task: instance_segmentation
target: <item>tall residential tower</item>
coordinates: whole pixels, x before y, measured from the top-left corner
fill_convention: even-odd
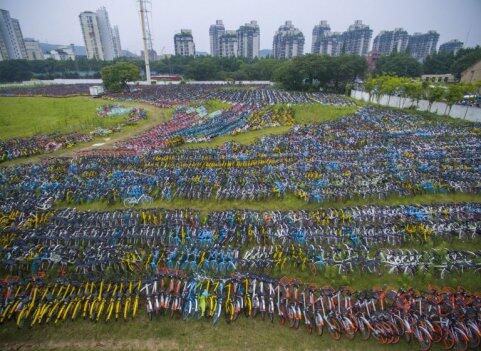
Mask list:
[[[210,42],[210,51],[212,56],[220,56],[220,38],[225,32],[225,28],[222,20],[218,20],[217,19],[216,24],[210,26],[209,30]]]
[[[284,25],[280,26],[277,32],[275,33],[273,41],[273,58],[291,58],[303,55],[305,39],[303,33],[298,29],[294,27],[291,21],[286,21]]]
[[[440,53],[451,53],[456,54],[463,46],[463,42],[460,41],[456,39],[444,43],[440,45],[439,50]]]
[[[238,56],[247,58],[251,59],[259,57],[260,43],[260,29],[256,21],[252,21],[243,25],[237,30],[238,44]]]
[[[112,28],[105,7],[102,7],[95,12],[88,11],[82,12],[79,16],[82,31],[87,53],[87,58],[101,60],[113,60],[121,55],[121,47],[118,29],[117,27]]]
[[[407,48],[409,40],[409,36],[406,30],[401,28],[397,28],[393,31],[381,31],[375,38],[373,42],[373,46],[372,50],[376,52],[381,55],[389,55],[395,52],[400,53],[405,52]]]
[[[354,24],[350,26],[347,31],[342,34],[342,46],[341,53],[346,54],[365,56],[369,50],[370,41],[372,36],[372,31],[368,25],[363,24],[361,20],[356,20]]]
[[[174,35],[175,55],[184,56],[195,56],[195,46],[191,29],[181,29],[181,32]]]
[[[407,50],[411,56],[419,61],[424,61],[426,57],[435,53],[436,51],[437,43],[439,38],[439,34],[435,31],[431,30],[426,33],[415,33],[409,37],[409,41]]]
[[[322,43],[325,39],[327,37],[330,35],[330,31],[331,29],[327,22],[327,21],[322,20],[319,24],[314,27],[312,34],[312,42],[311,53],[315,54],[319,54],[322,53],[321,50]]]
[[[5,10],[0,9],[0,56],[2,60],[15,59],[27,59],[27,54],[23,36],[18,19],[11,18],[9,12]]]

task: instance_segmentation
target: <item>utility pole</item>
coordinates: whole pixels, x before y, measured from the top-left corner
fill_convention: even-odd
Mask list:
[[[148,27],[147,29],[148,24],[146,16],[146,4],[145,0],[139,0],[140,8],[140,15],[141,19],[142,33],[144,52],[145,69],[147,84],[151,84],[150,64],[149,59],[150,50],[149,46],[150,36],[150,31]]]

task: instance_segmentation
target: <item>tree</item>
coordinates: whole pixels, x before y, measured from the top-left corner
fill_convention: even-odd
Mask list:
[[[412,101],[416,102],[416,107],[418,107],[419,103],[423,96],[423,86],[420,82],[415,80],[411,80],[411,81],[406,82],[404,86],[405,88],[405,92],[406,96],[410,98]]]
[[[386,74],[398,76],[403,77],[419,77],[422,73],[422,65],[415,59],[406,53],[395,53],[385,56],[381,56],[377,62],[375,72],[377,74]]]
[[[481,45],[474,48],[460,49],[455,56],[454,61],[451,66],[450,71],[453,74],[458,78],[460,77],[462,72],[481,59]]]
[[[428,110],[430,113],[432,105],[436,101],[442,101],[446,93],[447,88],[443,86],[437,85],[429,85],[425,90],[425,95],[426,101],[427,99],[429,103]]]
[[[463,99],[465,92],[469,89],[462,84],[453,84],[449,85],[445,95],[444,100],[446,104],[446,108],[444,113],[448,115],[451,110],[453,105]],[[449,110],[448,112],[448,108],[449,106]]]
[[[19,82],[29,80],[32,78],[32,73],[29,66],[28,62],[24,60],[10,60],[8,61],[4,61],[0,62],[0,82],[4,83],[11,82]]]
[[[135,81],[140,79],[140,70],[135,64],[127,62],[119,62],[112,65],[102,68],[101,73],[102,79],[105,86],[108,90],[114,92],[118,92],[127,86],[127,81]]]
[[[454,54],[452,53],[439,52],[429,56],[425,60],[423,66],[423,70],[425,74],[445,74],[450,73],[451,67],[455,60]]]

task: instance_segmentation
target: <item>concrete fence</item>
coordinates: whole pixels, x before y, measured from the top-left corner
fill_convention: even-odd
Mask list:
[[[400,108],[407,108],[414,106],[421,111],[428,111],[440,115],[445,115],[449,111],[449,116],[456,118],[466,119],[467,120],[477,122],[481,122],[481,108],[462,105],[453,105],[450,111],[446,103],[442,102],[434,102],[429,110],[429,102],[426,100],[421,100],[417,102],[409,98],[404,98],[396,96],[381,95],[378,101],[377,96],[370,99],[370,95],[368,92],[357,90],[352,90],[351,95],[352,98],[368,102],[369,101],[385,106]]]

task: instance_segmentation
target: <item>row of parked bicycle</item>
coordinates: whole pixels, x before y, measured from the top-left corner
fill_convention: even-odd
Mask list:
[[[19,327],[63,322],[82,318],[98,322],[135,318],[139,307],[145,309],[150,319],[156,319],[163,315],[168,315],[172,318],[193,319],[209,319],[214,325],[224,318],[229,323],[236,321],[240,316],[277,321],[293,329],[305,328],[309,332],[320,336],[327,332],[335,341],[343,337],[351,340],[357,335],[364,340],[371,338],[383,344],[395,344],[402,338],[409,342],[416,342],[421,350],[429,350],[434,343],[440,343],[446,349],[466,350],[479,348],[481,340],[481,297],[462,289],[454,290],[438,290],[434,288],[421,292],[412,290],[378,289],[358,291],[345,287],[336,290],[330,287],[319,288],[310,284],[304,284],[295,279],[285,277],[278,280],[269,277],[249,274],[239,274],[221,279],[198,275],[189,275],[183,272],[165,269],[142,280],[113,279],[87,280],[83,282],[60,279],[54,282],[46,282],[41,279],[31,281],[5,280],[1,285],[0,322],[15,321]]]
[[[203,84],[199,85],[191,84],[187,85],[170,85],[148,86],[137,87],[125,92],[114,94],[109,94],[112,98],[121,99],[135,100],[149,103],[159,107],[169,107],[177,105],[186,105],[193,101],[199,101],[212,99],[216,99],[236,104],[245,104],[251,107],[259,108],[266,105],[281,104],[318,103],[341,106],[353,105],[353,102],[345,96],[321,93],[289,92],[267,86],[246,86],[233,88],[210,84]]]
[[[314,273],[333,267],[340,275],[355,271],[411,275],[428,272],[437,273],[443,278],[453,273],[476,272],[481,271],[481,252],[472,250],[427,249],[423,252],[396,249],[399,245],[450,240],[474,242],[481,236],[481,205],[472,203],[444,205],[383,207],[375,206],[323,210],[278,212],[234,211],[211,212],[205,217],[193,210],[155,210],[96,212],[78,212],[74,210],[42,211],[30,214],[15,211],[1,214],[0,260],[4,274],[26,276],[42,271],[54,274],[105,274],[109,272],[131,275],[155,271],[160,267],[176,268],[191,271],[205,271],[221,274],[234,271],[277,272],[293,269],[300,271],[310,270]]]
[[[187,209],[177,210],[152,209],[148,210],[121,210],[105,212],[80,212],[73,209],[50,211],[39,211],[32,213],[15,210],[8,212],[0,212],[0,227],[4,227],[6,231],[18,231],[19,239],[37,240],[41,243],[69,244],[80,243],[87,245],[103,242],[107,244],[114,240],[119,243],[138,245],[171,245],[191,243],[198,243],[202,245],[271,245],[292,243],[306,245],[335,245],[341,243],[361,244],[370,247],[383,244],[394,246],[413,240],[417,242],[427,239],[440,240],[474,240],[479,237],[481,224],[481,205],[477,203],[459,203],[457,204],[438,204],[418,206],[363,206],[339,209],[322,209],[310,211],[265,211],[235,210],[210,212],[204,217],[197,211]]]
[[[268,246],[256,246],[250,249],[223,247],[198,244],[180,244],[176,246],[155,245],[147,247],[141,247],[117,243],[113,240],[107,244],[101,243],[94,247],[77,245],[49,244],[39,238],[18,239],[12,235],[4,239],[0,252],[1,271],[8,275],[27,276],[42,273],[50,276],[65,275],[79,276],[92,275],[103,276],[112,273],[128,276],[136,276],[157,271],[161,267],[196,272],[207,272],[213,274],[225,274],[236,271],[264,273],[280,273],[294,270],[302,272],[308,270],[315,274],[324,272],[331,267],[339,274],[348,274],[354,272],[377,274],[382,273],[413,276],[418,273],[431,273],[439,275],[442,280],[452,274],[461,275],[467,272],[481,273],[481,251],[437,249],[427,249],[421,252],[414,249],[369,249],[362,245],[345,244],[336,246],[316,245],[299,245],[295,244]]]
[[[3,181],[3,204],[38,205],[48,197],[73,204],[102,200],[118,202],[147,195],[154,199],[218,199],[261,200],[282,198],[290,193],[307,202],[337,201],[362,198],[384,198],[390,196],[408,196],[417,194],[459,192],[475,194],[480,192],[481,176],[481,139],[479,129],[475,124],[448,125],[413,116],[402,112],[371,108],[364,108],[355,115],[319,125],[293,129],[285,135],[265,137],[256,143],[248,145],[227,144],[217,149],[160,149],[145,155],[108,157],[92,155],[75,159],[61,159],[38,165],[24,165],[3,170],[0,176]]]
[[[115,145],[116,148],[128,149],[132,149],[137,152],[154,151],[164,148],[168,148],[186,143],[207,141],[218,136],[232,134],[236,134],[247,130],[258,129],[269,126],[292,125],[294,121],[293,117],[294,113],[291,108],[281,105],[278,107],[270,107],[259,109],[250,107],[244,104],[234,104],[229,109],[216,111],[208,114],[203,107],[196,109],[185,106],[178,106],[169,121],[158,125],[143,133],[132,138],[120,142]]]
[[[0,96],[45,96],[49,97],[68,96],[85,95],[89,95],[89,88],[92,84],[53,84],[51,85],[39,85],[25,86],[3,87],[0,88]]]

